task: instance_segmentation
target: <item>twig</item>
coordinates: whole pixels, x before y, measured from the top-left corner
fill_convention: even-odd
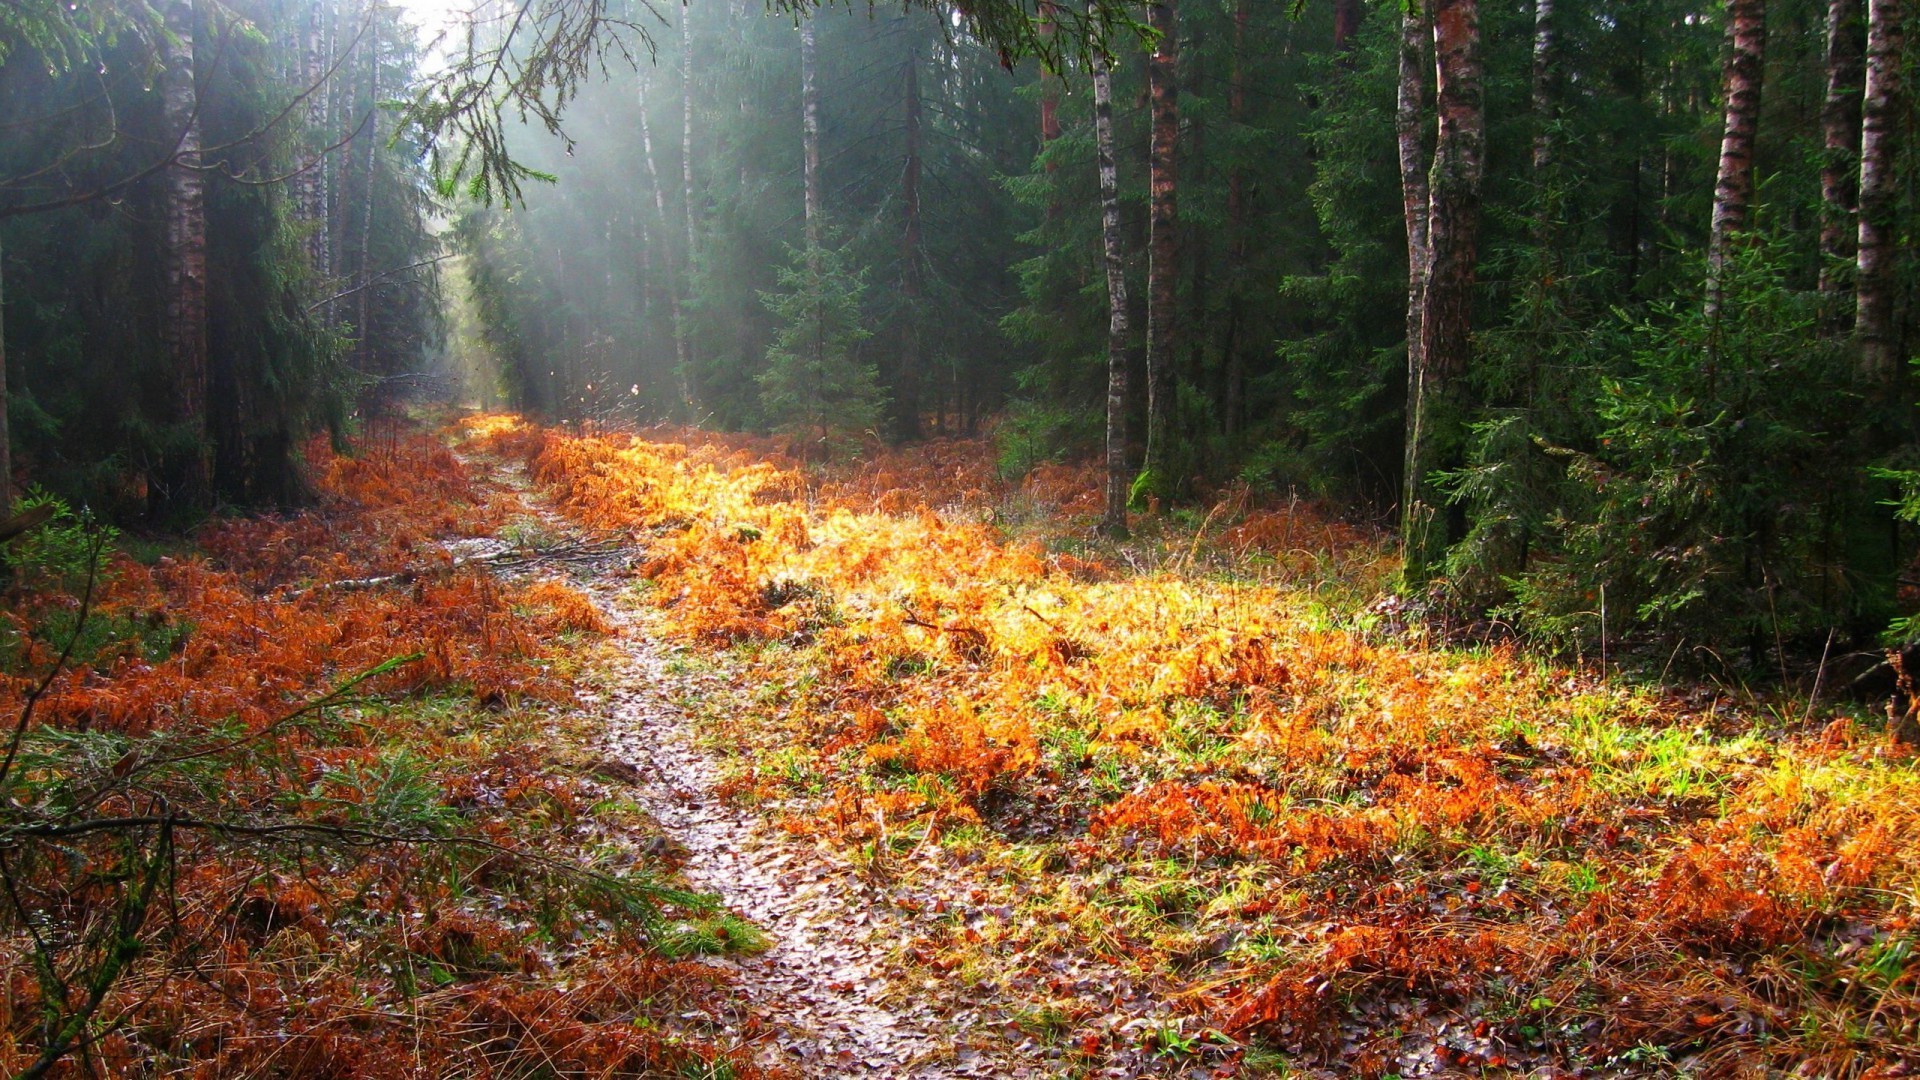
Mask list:
[[[1830,628],[1812,687],[1810,691],[1803,719],[1811,716],[1820,691],[1831,647],[1835,634],[1835,630]]]
[[[345,579],[318,584],[286,595],[288,600],[297,600],[313,594],[370,590],[392,585],[411,585],[424,576],[450,573],[472,566],[503,568],[534,566],[542,563],[590,559],[616,554],[627,546],[615,540],[595,545],[580,545],[530,553],[516,550],[511,550],[490,555],[455,559],[444,565],[413,568],[391,574],[359,579]]]

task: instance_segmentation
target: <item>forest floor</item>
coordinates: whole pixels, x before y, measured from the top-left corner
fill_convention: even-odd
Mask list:
[[[821,1045],[887,1075],[1276,1075],[1742,1075],[1903,1076],[1920,1067],[1920,971],[1914,960],[1920,886],[1920,771],[1870,713],[1710,683],[1673,688],[1549,662],[1509,645],[1462,647],[1433,636],[1390,599],[1392,560],[1384,541],[1297,503],[1263,507],[1230,490],[1207,513],[1150,515],[1125,545],[1092,538],[1097,483],[1089,470],[1049,465],[1012,484],[997,478],[985,443],[944,441],[822,468],[800,465],[780,442],[687,431],[569,435],[484,416],[465,424],[475,444],[527,463],[537,490],[575,526],[635,543],[640,555],[619,596],[646,682],[640,714],[672,722],[612,725],[674,777],[653,813],[685,846],[690,873],[773,931],[770,996],[825,997]],[[738,848],[769,852],[778,874],[733,872]]]
[[[1389,598],[1393,561],[1384,540],[1296,502],[1268,506],[1230,490],[1205,512],[1148,514],[1126,544],[1092,537],[1098,487],[1089,469],[1053,465],[1004,482],[985,442],[954,440],[806,466],[775,440],[675,431],[571,434],[480,415],[431,433],[404,425],[369,433],[350,457],[313,446],[321,505],[291,518],[216,523],[189,549],[125,542],[97,587],[72,575],[77,526],[9,553],[7,695],[22,711],[21,767],[1,766],[2,1066],[18,1072],[68,1030],[73,1071],[340,1076],[1011,1077],[1909,1075],[1920,1069],[1920,770],[1870,713],[1708,684],[1675,690],[1542,660],[1512,645],[1461,647],[1431,634]]]

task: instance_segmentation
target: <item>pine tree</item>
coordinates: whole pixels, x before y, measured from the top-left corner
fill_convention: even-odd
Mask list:
[[[779,322],[764,370],[757,376],[762,406],[776,428],[802,437],[802,457],[831,457],[837,439],[869,432],[877,426],[884,404],[873,365],[861,357],[858,345],[872,335],[861,324],[861,301],[866,287],[861,275],[848,270],[839,251],[828,246],[809,246],[791,251],[791,265],[780,272],[780,290],[763,294],[762,301]]]

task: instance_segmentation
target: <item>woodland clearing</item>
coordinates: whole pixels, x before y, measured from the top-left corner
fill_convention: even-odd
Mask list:
[[[434,436],[403,426],[368,435],[350,458],[313,445],[324,502],[307,515],[217,524],[189,551],[117,553],[97,582],[17,573],[8,608],[17,653],[7,691],[28,716],[9,783],[6,1067],[28,1070],[65,1031],[77,1033],[56,1071],[195,1075],[1122,1076],[1739,1075],[1902,1076],[1920,1064],[1913,950],[1920,774],[1865,713],[1709,690],[1673,695],[1500,647],[1448,646],[1380,602],[1393,563],[1381,539],[1297,505],[1263,509],[1229,497],[1204,516],[1146,519],[1128,544],[1086,540],[1097,484],[1090,470],[1054,465],[1004,484],[982,444],[946,440],[824,469],[800,467],[775,441],[686,431],[569,434],[483,414]]]

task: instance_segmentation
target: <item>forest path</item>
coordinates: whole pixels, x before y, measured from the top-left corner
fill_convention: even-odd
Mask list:
[[[866,1076],[924,1080],[974,1077],[1035,1078],[1059,1075],[1059,1069],[1008,1038],[1003,1011],[954,997],[954,986],[912,985],[888,954],[910,935],[903,913],[888,901],[887,891],[822,843],[798,839],[773,826],[757,810],[731,802],[719,792],[726,773],[720,756],[703,746],[698,721],[682,702],[706,700],[743,708],[747,694],[736,680],[667,642],[629,590],[635,579],[603,562],[574,577],[614,629],[617,652],[598,690],[582,689],[581,704],[599,713],[604,725],[599,752],[626,787],[626,795],[661,827],[669,856],[690,886],[717,895],[724,906],[764,930],[772,944],[762,953],[708,959],[734,971],[742,997],[772,1022],[773,1035],[759,1035],[757,1060],[807,1077]],[[519,463],[501,463],[491,478],[516,490],[549,529],[564,536],[580,531],[530,485]]]
[[[630,795],[663,829],[690,885],[717,894],[726,906],[768,932],[773,945],[760,955],[731,958],[744,992],[780,1025],[769,1058],[815,1076],[851,1074],[896,1077],[1012,1077],[1048,1074],[1007,1058],[1008,1048],[980,1013],[954,1013],[900,985],[886,954],[901,935],[885,894],[834,852],[776,830],[752,809],[734,805],[717,793],[724,777],[719,760],[701,746],[694,720],[677,701],[726,690],[722,674],[688,672],[624,605],[611,582],[601,581],[588,589],[620,632],[621,656],[613,668],[603,751],[635,769]]]

